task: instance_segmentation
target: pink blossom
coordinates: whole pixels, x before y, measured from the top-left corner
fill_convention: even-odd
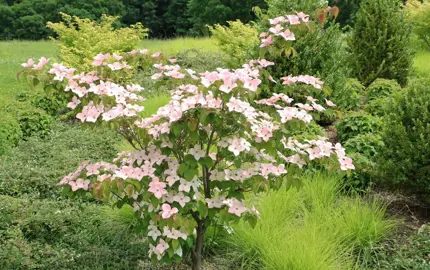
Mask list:
[[[302,12],[298,12],[300,13],[297,13],[297,15],[302,21],[306,23],[310,21],[309,20],[310,16]]]
[[[280,33],[283,28],[280,24],[276,24],[275,27],[273,27],[269,28],[269,32],[273,32],[272,33],[276,34]]]
[[[164,252],[169,248],[168,242],[167,244],[163,239],[160,239],[159,244],[155,247],[154,251],[157,255],[161,255],[165,253]]]
[[[74,109],[82,102],[75,96],[73,96],[72,101],[67,104],[67,107],[73,110]]]
[[[161,54],[161,52],[157,52],[153,54],[150,56],[153,58],[158,58]]]
[[[288,20],[291,25],[295,25],[300,24],[299,17],[295,15],[287,15],[287,18]]]
[[[261,44],[260,46],[261,48],[266,47],[272,44],[273,44],[273,39],[272,35],[270,35],[265,39],[263,39]]]
[[[173,215],[177,213],[178,213],[178,209],[175,207],[172,208],[169,204],[163,204],[162,207],[162,217],[163,219],[167,219],[171,217]]]
[[[189,150],[189,154],[190,154],[197,160],[198,160],[205,156],[206,155],[205,151],[201,149],[201,146],[197,144],[198,145],[196,145],[192,148]]]
[[[278,35],[282,37],[286,40],[288,41],[292,41],[296,40],[294,33],[293,33],[288,29],[283,32],[279,33]]]
[[[69,182],[69,184],[71,187],[72,191],[75,191],[79,189],[88,190],[89,188],[90,181],[88,180],[84,180],[80,178],[75,181],[77,182]]]
[[[267,32],[263,32],[261,33],[260,33],[259,37],[262,38],[267,37],[268,33]]]
[[[96,122],[98,118],[103,111],[104,106],[102,105],[104,104],[99,104],[95,105],[92,100],[88,105],[87,105],[83,107],[82,112],[78,113],[75,117],[81,120],[81,122]]]
[[[228,146],[228,150],[232,152],[235,156],[238,156],[241,152],[245,151],[249,151],[251,146],[250,143],[243,138],[236,138],[238,137],[230,139],[230,145]]]
[[[120,70],[124,67],[123,66],[122,64],[118,62],[114,62],[113,64],[108,64],[108,66],[111,70],[115,71],[116,70]]]
[[[152,225],[151,227],[151,224],[148,228],[148,232],[147,236],[150,237],[155,241],[156,241],[156,240],[160,235],[161,237],[161,232],[158,230],[156,226]]]
[[[355,167],[352,162],[352,159],[348,157],[344,157],[339,159],[339,163],[341,164],[341,170],[354,170],[355,168]]]
[[[186,197],[183,192],[179,192],[179,193],[173,196],[173,201],[178,202],[181,207],[184,207],[189,201],[190,203],[190,199],[187,195]]]
[[[142,49],[138,51],[140,52],[139,53],[143,55],[144,55],[148,54],[148,50],[146,49]]]
[[[45,65],[49,62],[49,59],[44,58],[46,57],[42,57],[39,59],[39,63],[36,65],[34,65],[33,69],[36,70],[41,70],[44,66]]]
[[[234,214],[240,217],[243,213],[247,211],[247,209],[244,204],[244,203],[240,201],[235,198],[230,199],[227,203],[229,206],[228,212],[232,214]]]
[[[325,99],[326,104],[330,107],[335,107],[336,106],[332,101]]]
[[[177,62],[178,61],[174,58],[170,58],[168,61],[173,64]]]
[[[158,199],[160,199],[163,195],[167,194],[167,192],[165,188],[166,186],[166,184],[162,182],[160,182],[158,178],[153,178],[151,182],[149,183],[149,187],[148,191],[154,194],[154,196]]]
[[[21,66],[26,67],[32,67],[34,64],[34,60],[32,59],[27,59],[29,60],[25,63],[21,64]]]
[[[116,53],[112,53],[114,54],[112,55],[115,59],[119,61],[120,60],[123,58],[121,55],[117,55]]]

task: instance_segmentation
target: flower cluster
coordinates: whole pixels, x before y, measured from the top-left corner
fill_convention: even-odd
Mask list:
[[[302,11],[294,15],[281,16],[273,19],[268,19],[271,26],[267,32],[262,32],[259,36],[261,40],[261,44],[260,47],[263,48],[271,45],[275,42],[274,37],[280,37],[287,41],[293,41],[296,39],[294,34],[288,27],[293,25],[297,25],[303,23],[309,23],[309,15],[304,14]]]

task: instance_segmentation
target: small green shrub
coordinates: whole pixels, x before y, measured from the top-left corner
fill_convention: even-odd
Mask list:
[[[372,114],[372,115],[380,117],[384,116],[387,109],[387,105],[391,103],[392,101],[392,97],[390,94],[390,96],[378,98],[368,101],[366,103],[363,109],[368,113]]]
[[[83,71],[88,71],[92,70],[91,63],[95,55],[112,51],[117,52],[123,52],[130,51],[138,45],[141,39],[147,35],[147,30],[139,23],[128,28],[114,29],[112,25],[118,18],[110,16],[102,15],[100,23],[95,22],[88,19],[82,19],[76,16],[71,16],[61,12],[63,22],[57,23],[48,22],[47,27],[53,30],[58,37],[57,42],[60,48],[60,54],[63,63],[68,66],[78,67]]]
[[[406,90],[394,96],[393,102],[388,105],[386,114],[383,119],[382,139],[385,145],[380,152],[376,159],[381,177],[384,183],[394,188],[402,188],[409,193],[415,193],[419,195],[426,195],[430,194],[430,121],[430,93],[429,80],[414,81]]]
[[[146,249],[141,235],[134,231],[137,225],[132,210],[128,209],[115,210],[105,207],[87,204],[42,200],[19,199],[0,195],[0,268],[5,269],[132,269],[138,268],[139,261],[146,260]]]
[[[394,80],[381,79],[377,79],[365,89],[367,101],[369,101],[380,98],[387,97],[393,93],[399,92],[401,90],[401,86]]]
[[[0,112],[3,114],[8,114],[12,116],[20,124],[22,134],[24,139],[29,137],[33,135],[37,135],[44,136],[48,133],[51,128],[53,120],[51,117],[42,110],[34,107],[28,102],[11,101],[0,105]]]
[[[186,68],[190,68],[197,72],[203,72],[211,70],[215,70],[220,67],[226,66],[225,62],[226,57],[222,53],[214,52],[204,52],[198,49],[192,48],[179,52],[176,56],[177,62],[181,67]]]
[[[364,86],[355,78],[351,78],[346,81],[345,86],[338,91],[334,93],[333,100],[336,104],[338,106],[343,109],[350,110],[358,110],[361,105],[361,101],[364,90]]]
[[[44,138],[36,137],[31,137],[26,141],[21,142],[8,156],[3,156],[0,165],[0,194],[14,196],[23,196],[24,194],[31,197],[46,198],[56,198],[60,196],[60,191],[56,185],[61,179],[65,175],[75,170],[78,165],[85,159],[94,160],[111,160],[116,154],[115,144],[118,138],[109,132],[103,131],[102,132],[64,124],[57,124],[49,135]]]
[[[410,39],[411,27],[406,21],[406,16],[401,7],[401,1],[395,0],[363,0],[358,11],[354,28],[348,40],[348,47],[351,57],[351,65],[353,69],[353,73],[366,87],[379,78],[397,80],[400,85],[406,85],[409,72],[412,64],[413,56],[410,50]]]
[[[69,102],[66,98],[65,96],[49,96],[44,93],[45,94],[39,93],[41,94],[37,94],[32,97],[30,103],[35,107],[43,110],[52,116],[57,116],[62,113],[66,111],[64,108],[66,108],[66,104]]]
[[[21,128],[18,122],[12,117],[8,114],[4,113],[0,119],[0,156],[5,154],[9,152],[13,147],[17,145],[20,140],[21,140],[22,136]]]
[[[338,122],[336,123],[336,127],[338,131],[338,135],[341,142],[345,142],[350,139],[360,134],[367,133],[378,133],[380,130],[382,124],[380,119],[369,114],[362,112],[351,112]]]
[[[384,145],[381,136],[378,134],[366,133],[358,134],[358,135],[347,140],[343,145],[348,153],[351,152],[363,154],[365,157],[370,158],[374,157],[380,150]]]
[[[223,26],[218,24],[214,26],[209,28],[217,44],[222,51],[236,61],[236,64],[244,63],[248,60],[252,59],[255,55],[260,42],[258,35],[258,31],[255,26],[249,24],[245,24],[238,20],[236,21],[231,21],[227,22],[229,26]]]

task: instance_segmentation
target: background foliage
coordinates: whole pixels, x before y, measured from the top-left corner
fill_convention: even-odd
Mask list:
[[[95,20],[99,20],[102,14],[121,17],[116,26],[130,26],[139,22],[150,29],[150,37],[169,37],[187,35],[200,35],[208,32],[206,26],[219,23],[224,24],[229,20],[241,19],[244,23],[256,18],[251,7],[258,6],[265,8],[266,4],[264,0],[197,0],[120,0],[94,0],[90,1],[80,0],[28,0],[16,1],[0,0],[0,39],[6,40],[15,39],[28,39],[37,40],[46,38],[53,33],[44,27],[47,22],[59,22],[61,18],[59,14],[61,12],[74,16]]]

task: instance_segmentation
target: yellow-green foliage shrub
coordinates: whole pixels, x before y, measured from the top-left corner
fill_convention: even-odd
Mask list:
[[[129,51],[136,47],[141,39],[147,36],[148,30],[139,23],[126,28],[115,29],[112,24],[119,18],[105,15],[102,16],[100,22],[91,21],[90,19],[82,19],[76,16],[71,16],[61,12],[63,22],[56,23],[48,22],[47,27],[53,30],[57,35],[57,42],[59,46],[62,61],[65,65],[70,66],[78,67],[82,70],[91,70],[91,63],[94,56],[100,53],[113,52],[122,52]]]
[[[247,24],[242,23],[239,19],[235,21],[228,21],[228,26],[223,26],[219,24],[209,27],[214,39],[221,50],[228,55],[239,62],[252,58],[252,52],[257,50],[253,49],[258,46],[260,42],[259,42],[257,30],[253,25]]]

